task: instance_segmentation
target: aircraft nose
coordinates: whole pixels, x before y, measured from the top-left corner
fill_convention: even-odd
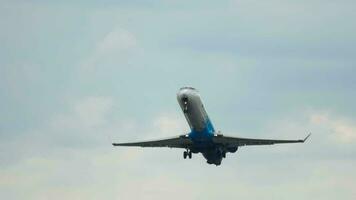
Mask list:
[[[177,98],[179,101],[183,101],[188,99],[188,91],[186,89],[182,88],[178,91],[177,96]]]
[[[185,100],[183,99],[187,99],[187,96],[184,91],[179,91],[177,94],[177,99],[183,101]]]
[[[182,97],[183,96],[185,92],[184,89],[181,88],[177,93],[177,97]]]
[[[183,88],[184,89],[180,89],[177,94],[177,97],[182,100],[187,99],[191,92],[190,90]]]
[[[196,93],[197,91],[195,88],[191,87],[184,87],[180,88],[177,94],[179,96],[184,96],[184,95],[188,96],[189,94]]]

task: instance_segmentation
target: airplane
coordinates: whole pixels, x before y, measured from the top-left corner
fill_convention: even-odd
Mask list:
[[[113,143],[112,146],[127,146],[150,147],[158,147],[181,148],[186,150],[183,153],[183,159],[192,158],[192,154],[202,153],[208,164],[214,164],[217,166],[221,164],[222,159],[226,157],[226,153],[235,153],[239,147],[253,145],[269,145],[285,143],[304,143],[311,134],[307,135],[303,140],[285,140],[263,139],[259,139],[235,137],[224,136],[219,132],[215,131],[214,127],[208,116],[201,99],[198,90],[192,87],[182,87],[177,94],[177,99],[179,104],[190,127],[191,132],[186,134],[166,139],[148,141],[125,143]]]

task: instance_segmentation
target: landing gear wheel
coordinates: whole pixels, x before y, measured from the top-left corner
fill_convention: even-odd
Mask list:
[[[185,113],[189,112],[188,111],[188,107],[189,106],[185,105],[183,111]]]
[[[192,152],[191,151],[187,149],[187,150],[183,152],[183,158],[186,159],[188,157],[190,160],[192,157]]]
[[[226,152],[223,152],[222,155],[223,158],[226,158]]]
[[[183,156],[184,159],[186,159],[188,155],[188,152],[186,151],[184,151]]]

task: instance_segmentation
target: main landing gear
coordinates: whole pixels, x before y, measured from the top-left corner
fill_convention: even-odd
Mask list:
[[[190,160],[192,157],[192,152],[187,149],[187,150],[183,152],[183,156],[185,160],[187,158],[188,156]]]
[[[223,151],[222,153],[222,157],[225,158],[226,158],[226,151]]]

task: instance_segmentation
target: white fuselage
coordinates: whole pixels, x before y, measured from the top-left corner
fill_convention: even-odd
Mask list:
[[[198,132],[202,132],[206,130],[207,128],[207,122],[209,122],[209,118],[201,100],[200,96],[197,90],[193,88],[189,87],[183,87],[178,91],[177,95],[177,99],[181,108],[182,109],[186,119],[192,131]]]

